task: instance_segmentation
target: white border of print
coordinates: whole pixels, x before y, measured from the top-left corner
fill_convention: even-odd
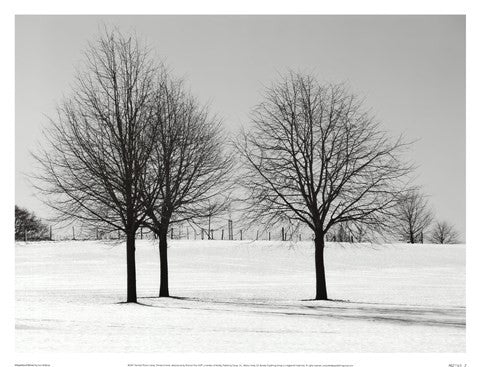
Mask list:
[[[477,344],[480,339],[478,329],[480,311],[478,285],[474,283],[480,276],[477,261],[479,257],[480,231],[473,231],[478,225],[479,190],[480,186],[478,164],[480,146],[479,141],[479,111],[477,107],[480,97],[478,90],[480,61],[478,52],[480,19],[476,1],[433,1],[405,0],[396,2],[380,1],[333,1],[329,2],[313,1],[269,1],[249,0],[237,1],[203,0],[163,1],[151,2],[145,1],[85,0],[74,2],[55,0],[6,1],[2,2],[0,14],[2,31],[1,79],[2,131],[0,144],[3,176],[1,182],[1,222],[3,239],[1,273],[2,289],[1,335],[2,351],[0,365],[11,366],[15,364],[48,365],[53,367],[106,366],[127,366],[131,364],[169,364],[173,363],[216,364],[350,364],[356,367],[367,366],[443,366],[456,365],[479,366],[480,362]],[[13,242],[14,170],[14,46],[14,14],[467,14],[467,242],[467,353],[449,354],[426,353],[422,354],[373,354],[369,353],[321,354],[121,354],[70,354],[60,353],[22,354],[14,352],[14,246],[10,246]]]

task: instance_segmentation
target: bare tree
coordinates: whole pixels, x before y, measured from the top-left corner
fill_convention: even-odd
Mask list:
[[[455,230],[454,226],[445,221],[437,221],[434,225],[433,229],[430,235],[430,242],[438,244],[451,244],[460,243],[459,233]]]
[[[396,233],[400,236],[400,239],[409,243],[416,243],[423,242],[424,236],[428,227],[431,223],[433,219],[433,214],[428,204],[426,196],[417,188],[415,188],[401,196],[397,206],[394,225],[396,229]]]
[[[63,220],[69,219],[84,221],[124,232],[126,237],[127,283],[127,302],[136,302],[135,233],[145,217],[145,207],[149,205],[144,196],[147,167],[157,136],[152,99],[156,86],[155,80],[163,69],[155,64],[149,56],[148,50],[133,38],[124,36],[117,31],[106,32],[85,51],[85,67],[78,72],[71,95],[59,105],[56,118],[51,120],[52,127],[45,134],[50,144],[35,155],[43,173],[36,177],[36,185],[45,195],[45,201],[60,214],[57,218]],[[155,197],[150,193],[149,198]]]
[[[223,193],[212,200],[207,200],[204,204],[202,211],[202,216],[195,222],[199,227],[200,230],[206,233],[207,239],[211,240],[214,239],[214,233],[223,227],[228,218],[231,218],[232,212],[231,205],[233,201],[230,195],[230,190],[228,190]],[[226,186],[233,185],[230,181]],[[228,179],[232,179],[230,175]]]
[[[315,234],[316,300],[327,300],[327,293],[324,265],[324,254],[325,236],[335,224],[357,222],[379,229],[384,227],[382,217],[390,212],[404,188],[403,178],[412,168],[400,161],[399,154],[405,145],[400,139],[392,141],[369,114],[362,109],[361,102],[341,85],[322,85],[312,77],[292,72],[265,91],[265,102],[257,106],[253,112],[251,129],[243,134],[243,138],[238,140],[237,146],[245,161],[245,171],[243,185],[249,190],[250,213],[270,224],[280,221],[304,222]]]
[[[168,275],[167,240],[170,225],[186,222],[198,226],[197,222],[226,210],[228,206],[230,180],[229,173],[232,166],[232,157],[227,151],[224,143],[226,139],[221,128],[221,122],[210,114],[208,110],[186,91],[182,81],[170,78],[168,82],[160,85],[155,94],[155,119],[159,129],[153,155],[149,165],[149,177],[153,186],[159,188],[158,195],[156,189],[150,190],[156,197],[146,196],[146,202],[154,202],[153,206],[146,206],[147,219],[144,223],[159,237],[160,275],[159,297],[169,297]]]

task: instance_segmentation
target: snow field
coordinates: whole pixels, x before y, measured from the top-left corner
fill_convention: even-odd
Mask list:
[[[293,244],[275,241],[171,241],[169,249],[170,294],[177,298],[163,299],[156,298],[159,284],[159,264],[157,243],[149,240],[137,241],[137,290],[140,304],[126,304],[125,244],[74,241],[66,242],[16,244],[16,348],[18,352],[52,351],[57,352],[465,352],[465,245],[414,245],[328,244],[325,253],[327,280],[330,301],[311,301],[314,294],[314,276],[313,245],[310,241]]]

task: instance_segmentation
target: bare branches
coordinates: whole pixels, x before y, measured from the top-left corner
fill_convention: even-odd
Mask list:
[[[50,145],[35,156],[42,169],[42,174],[36,177],[35,184],[43,192],[46,202],[60,213],[59,219],[73,218],[78,220],[105,223],[115,228],[125,231],[129,228],[137,229],[143,214],[143,202],[139,192],[143,191],[147,164],[152,152],[156,134],[156,127],[153,123],[152,94],[157,76],[162,74],[162,68],[149,60],[147,51],[140,46],[135,39],[125,37],[116,31],[105,34],[85,52],[85,68],[78,73],[72,94],[58,106],[56,118],[51,118],[51,128],[45,134]]]
[[[426,196],[417,188],[412,190],[401,196],[395,212],[395,224],[396,232],[400,237],[400,239],[411,243],[423,242],[423,238],[428,227],[433,220],[433,213],[429,207]]]
[[[444,221],[436,222],[434,226],[430,235],[430,242],[438,244],[453,244],[460,243],[460,238],[459,233],[455,230],[454,226]]]
[[[382,223],[381,218],[393,208],[405,187],[405,177],[412,168],[400,161],[400,154],[406,145],[401,139],[392,141],[369,114],[362,109],[361,102],[341,85],[320,85],[313,77],[291,73],[265,92],[265,101],[256,107],[252,115],[252,129],[237,140],[236,146],[244,158],[246,173],[242,182],[250,193],[251,213],[267,220],[299,220],[316,232],[324,233],[337,223],[352,222],[378,226]]]
[[[187,221],[194,222],[221,212],[227,208],[230,195],[229,189],[231,185],[229,175],[233,162],[231,154],[226,150],[225,143],[226,139],[219,120],[210,114],[207,107],[201,106],[197,100],[185,91],[182,81],[169,78],[157,88],[154,98],[154,117],[158,126],[157,138],[149,165],[149,173],[150,185],[158,185],[158,196],[152,201],[155,205],[147,212],[150,219],[148,225],[157,232],[162,225]]]

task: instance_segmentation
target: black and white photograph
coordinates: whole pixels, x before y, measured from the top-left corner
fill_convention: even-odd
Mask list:
[[[327,15],[323,14],[87,15],[15,14],[14,19],[15,72],[14,167],[14,338],[16,362],[56,365],[52,359],[21,359],[18,355],[86,353],[209,354],[410,353],[458,355],[437,365],[467,367],[467,247],[476,245],[467,241],[466,68],[466,14]]]

